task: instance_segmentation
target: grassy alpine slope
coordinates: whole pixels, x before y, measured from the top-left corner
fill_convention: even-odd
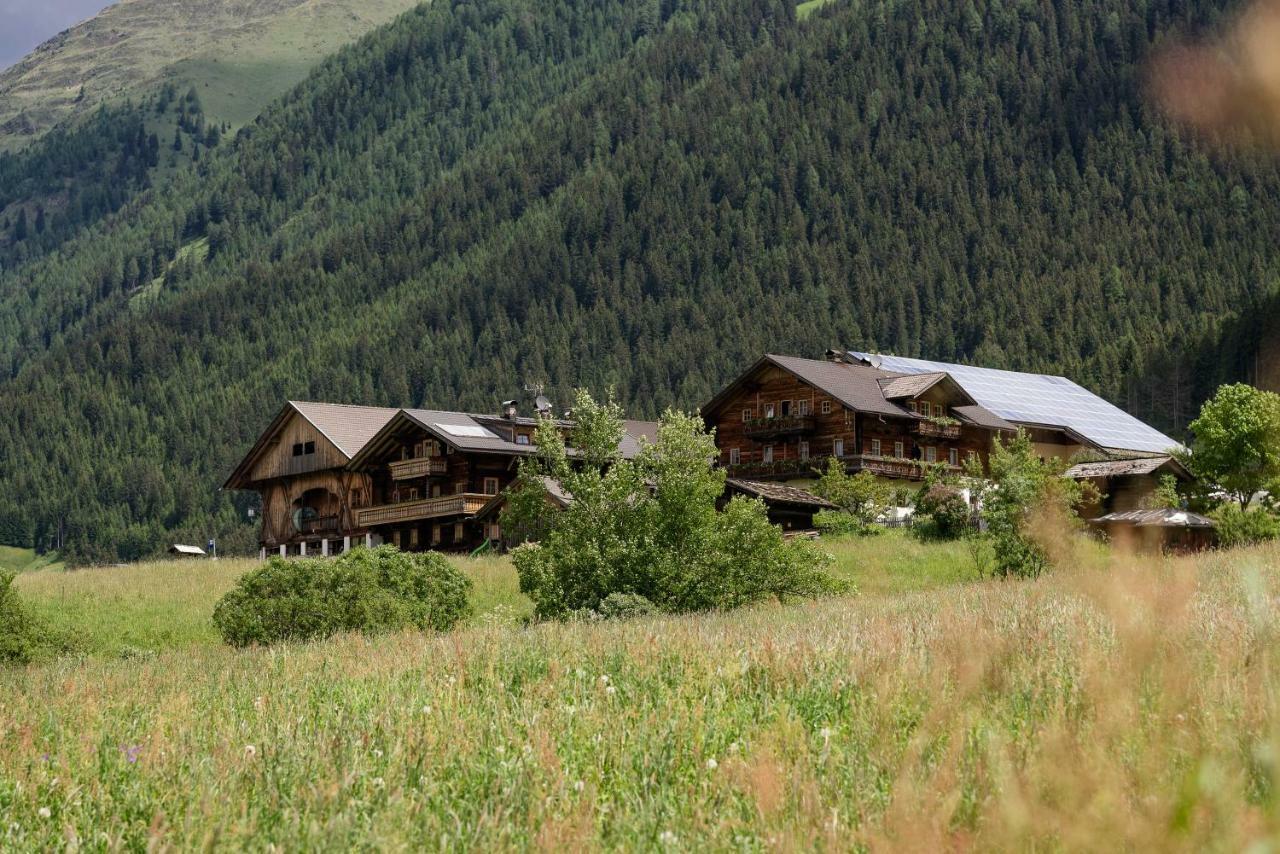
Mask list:
[[[0,72],[0,151],[20,149],[66,119],[85,115],[103,104],[144,98],[165,83],[197,87],[212,119],[238,127],[252,120],[269,103],[302,80],[321,59],[417,4],[418,0],[178,0],[122,0],[92,18],[50,39],[9,69]]]
[[[1280,833],[1277,789],[1276,631],[1280,623],[1280,550],[1270,548],[1169,561],[1116,558],[1105,568],[1061,569],[1037,582],[975,582],[892,596],[867,595],[709,616],[520,628],[496,619],[444,636],[352,637],[238,653],[218,645],[197,645],[148,658],[67,660],[0,673],[0,845],[19,850],[86,842],[104,847],[422,847],[814,848],[894,845],[902,848],[1240,850]]]

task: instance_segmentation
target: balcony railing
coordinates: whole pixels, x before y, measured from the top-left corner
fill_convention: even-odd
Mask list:
[[[961,434],[961,425],[957,422],[941,422],[926,419],[914,422],[913,429],[916,434],[923,437],[935,437],[949,439],[958,439]]]
[[[447,471],[447,460],[440,457],[424,457],[393,462],[389,463],[388,467],[393,480],[402,480],[437,475],[444,475]]]
[[[818,477],[826,467],[830,456],[810,456],[806,459],[792,458],[767,462],[759,461],[747,462],[726,466],[728,476],[749,478],[792,477]],[[837,458],[851,471],[868,471],[884,477],[918,480],[923,479],[926,468],[931,464],[920,461],[868,455],[848,455]],[[947,467],[958,472],[958,467]]]
[[[749,438],[758,439],[764,439],[787,435],[793,435],[811,432],[816,424],[812,415],[788,415],[744,420],[743,425],[744,434]]]
[[[357,524],[361,527],[366,527],[426,519],[462,515],[473,515],[495,496],[475,493],[463,493],[453,495],[375,506],[357,511]]]
[[[319,516],[301,520],[301,534],[311,534],[338,531],[338,515],[332,515],[330,516]]]

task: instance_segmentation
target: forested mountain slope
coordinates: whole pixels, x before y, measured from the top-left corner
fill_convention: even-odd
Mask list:
[[[418,0],[121,0],[94,17],[53,37],[13,66],[0,72],[0,151],[20,149],[70,117],[87,115],[103,104],[117,104],[125,99],[141,100],[168,82],[183,90],[195,84],[216,123],[243,124],[257,115],[261,108],[303,79],[322,58],[413,6]]]
[[[327,62],[295,92],[144,205],[0,279],[0,446],[14,450],[0,457],[0,540],[62,544],[79,557],[135,556],[162,543],[165,531],[230,532],[242,517],[214,487],[285,397],[488,409],[528,378],[559,388],[612,386],[636,415],[697,405],[760,351],[814,353],[834,344],[1070,374],[1120,402],[1137,394],[1165,427],[1198,393],[1189,383],[1166,402],[1135,382],[1190,359],[1176,343],[1206,340],[1269,296],[1277,269],[1277,164],[1261,157],[1218,157],[1180,137],[1144,104],[1140,63],[1166,33],[1208,24],[1219,11],[1172,1],[831,3],[799,23],[790,4],[713,0],[481,2],[421,8]],[[141,299],[127,287],[128,271],[145,266],[162,281]]]

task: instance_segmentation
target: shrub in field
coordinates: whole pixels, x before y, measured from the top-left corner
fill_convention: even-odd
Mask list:
[[[343,631],[381,632],[413,627],[425,630],[448,630],[470,613],[468,598],[472,582],[437,553],[403,553],[389,545],[372,549],[358,548],[333,559],[272,559],[259,569],[247,573],[216,606],[213,619],[225,642],[235,646],[326,637]]]
[[[972,512],[960,489],[943,483],[935,483],[922,490],[916,499],[915,508],[919,521],[912,528],[913,533],[924,539],[955,540],[965,536],[972,526]]]
[[[1213,515],[1218,524],[1217,533],[1219,544],[1224,547],[1246,546],[1274,540],[1280,537],[1280,519],[1268,512],[1260,509],[1242,510],[1235,504],[1228,504],[1217,510]]]
[[[866,530],[866,526],[859,522],[854,516],[842,510],[821,510],[814,514],[814,526],[824,534],[835,536],[849,536],[875,532]]]
[[[0,572],[0,664],[21,664],[30,661],[39,645],[40,633],[38,626],[26,610],[12,585],[15,575],[10,572]]]
[[[629,619],[657,614],[659,610],[653,603],[643,596],[630,593],[611,593],[603,599],[596,613],[603,619]]]
[[[734,607],[767,597],[814,595],[837,587],[822,569],[826,558],[809,543],[785,541],[779,528],[769,523],[763,503],[735,498],[719,513],[715,505],[723,490],[725,473],[712,467],[716,446],[699,418],[669,411],[662,419],[656,443],[646,445],[636,459],[624,460],[617,449],[622,434],[621,413],[614,403],[599,404],[580,391],[574,407],[575,427],[570,437],[572,456],[552,422],[541,424],[537,432],[538,457],[522,464],[520,480],[533,490],[549,477],[556,480],[574,500],[565,510],[530,508],[547,516],[527,523],[548,531],[539,544],[524,544],[512,553],[522,590],[533,600],[538,617],[564,617],[581,610],[600,612],[612,594],[643,597],[661,611],[682,612]]]
[[[848,474],[843,464],[833,457],[829,459],[826,468],[814,487],[816,493],[836,505],[847,518],[843,520],[834,518],[834,514],[826,513],[821,521],[829,527],[823,529],[836,533],[847,533],[865,535],[877,533],[881,530],[875,526],[875,520],[887,507],[889,498],[888,491],[870,471],[862,471],[855,475]]]
[[[1042,460],[1036,452],[1026,431],[1019,430],[1017,436],[1008,443],[994,441],[989,461],[989,476],[979,489],[979,505],[990,535],[994,555],[995,573],[1005,576],[1032,577],[1040,575],[1049,565],[1049,557],[1045,547],[1045,536],[1050,528],[1073,529],[1080,524],[1074,508],[1092,499],[1093,488],[1062,477],[1063,463],[1057,460]]]

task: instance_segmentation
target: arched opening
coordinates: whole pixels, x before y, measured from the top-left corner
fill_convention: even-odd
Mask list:
[[[304,535],[337,531],[340,502],[337,496],[325,488],[321,487],[307,490],[292,503],[291,518],[295,530]]]

